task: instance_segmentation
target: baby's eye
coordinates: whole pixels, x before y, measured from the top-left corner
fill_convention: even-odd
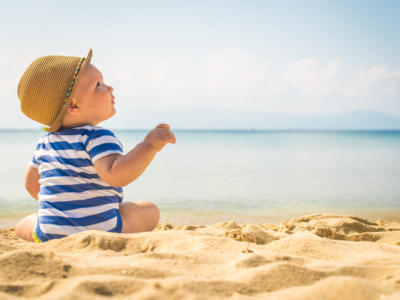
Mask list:
[[[96,85],[97,86],[101,85],[100,84],[100,81],[98,81]]]

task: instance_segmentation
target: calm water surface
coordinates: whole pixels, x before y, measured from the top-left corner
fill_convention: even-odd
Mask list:
[[[143,175],[124,189],[125,196],[124,201],[137,201],[146,200],[156,203],[161,211],[161,222],[167,221],[175,224],[192,223],[212,223],[230,220],[240,222],[276,222],[305,214],[325,212],[352,214],[373,218],[400,219],[400,131],[250,131],[176,130],[177,143],[173,145],[168,144],[155,158]],[[0,130],[0,187],[2,192],[0,196],[0,226],[13,226],[18,218],[37,210],[39,204],[24,190],[24,174],[38,139],[44,133],[39,130]],[[122,143],[126,153],[145,137],[147,130],[113,130]]]

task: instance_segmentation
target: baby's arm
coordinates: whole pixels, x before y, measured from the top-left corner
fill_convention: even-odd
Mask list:
[[[108,155],[99,159],[94,162],[94,166],[99,176],[106,182],[112,186],[117,187],[122,187],[127,185],[139,177],[144,171],[159,151],[164,147],[166,143],[170,143],[175,144],[176,140],[174,135],[170,130],[169,124],[161,124],[148,133],[143,142],[140,143],[134,147],[131,151],[124,155],[116,154]]]
[[[25,187],[29,193],[34,199],[38,200],[38,194],[40,189],[39,178],[40,180],[40,175],[37,168],[35,168],[30,165],[27,170],[25,176]]]

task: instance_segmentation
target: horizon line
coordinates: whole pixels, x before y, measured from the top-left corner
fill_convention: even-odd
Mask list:
[[[335,128],[275,128],[255,128],[249,127],[251,128],[173,128],[174,131],[246,131],[250,132],[261,131],[400,131],[400,128]],[[39,128],[1,128],[0,126],[0,131],[43,131],[43,133],[47,133],[45,131]],[[111,130],[128,131],[146,131],[154,129],[154,127],[150,128],[119,128],[107,127]]]

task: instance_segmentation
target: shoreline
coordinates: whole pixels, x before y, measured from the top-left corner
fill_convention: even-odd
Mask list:
[[[370,209],[363,209],[361,210],[344,208],[340,209],[336,208],[332,208],[323,210],[305,211],[296,212],[285,210],[278,214],[272,210],[270,213],[246,211],[245,212],[231,211],[192,211],[188,210],[180,211],[174,211],[161,209],[160,223],[166,222],[177,225],[193,224],[200,225],[211,225],[215,223],[234,221],[238,224],[251,223],[270,223],[277,224],[295,218],[300,215],[327,214],[337,214],[350,216],[354,215],[374,221],[382,221],[387,222],[400,221],[400,208]],[[37,211],[35,211],[19,214],[10,215],[5,213],[0,213],[0,229],[5,229],[14,227],[19,220],[28,215]]]
[[[374,221],[355,216],[324,213],[297,217],[277,224],[222,222],[206,225],[186,224],[181,226],[162,221],[154,231],[132,234],[118,234],[91,230],[75,234],[62,239],[36,244],[17,239],[13,229],[0,229],[0,298],[15,299],[26,297],[33,299],[102,299],[107,296],[117,299],[225,299],[336,299],[399,299],[400,292],[400,221]]]

